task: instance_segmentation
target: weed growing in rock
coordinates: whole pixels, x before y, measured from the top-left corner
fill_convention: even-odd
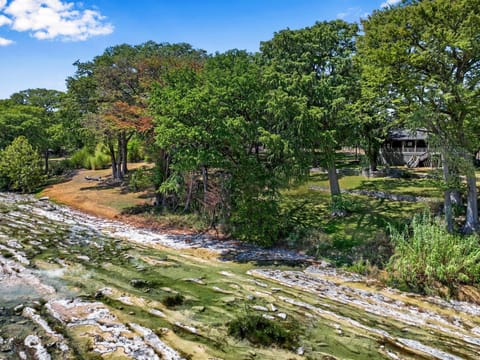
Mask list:
[[[185,299],[181,294],[177,294],[173,295],[169,295],[163,298],[161,302],[167,307],[170,308],[174,308],[174,307],[182,305],[184,303]]]
[[[292,324],[280,324],[265,318],[260,315],[245,315],[239,317],[228,324],[228,334],[239,339],[246,339],[256,345],[269,346],[274,344],[286,348],[294,347],[298,341],[298,329]]]

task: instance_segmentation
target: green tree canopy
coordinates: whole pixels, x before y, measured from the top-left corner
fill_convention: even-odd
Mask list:
[[[42,183],[43,179],[43,170],[41,164],[41,158],[33,148],[25,137],[19,136],[13,140],[13,142],[2,151],[0,153],[0,178],[7,189],[25,192],[31,192],[38,188]]]
[[[134,134],[144,132],[152,128],[150,117],[145,113],[146,103],[153,83],[163,81],[162,77],[169,68],[174,67],[186,59],[201,62],[204,56],[204,51],[193,49],[189,44],[171,44],[165,43],[159,44],[151,41],[140,45],[134,46],[123,44],[107,48],[104,53],[85,63],[76,62],[77,70],[75,75],[67,79],[68,91],[76,101],[87,125],[97,133],[108,146],[112,161],[112,173],[115,178],[122,178],[127,171],[127,156],[128,142]]]
[[[449,183],[448,159],[452,153],[457,163],[463,158],[463,171],[467,177],[468,191],[467,217],[465,227],[468,232],[478,228],[478,217],[476,183],[472,161],[474,152],[478,150],[480,142],[478,119],[480,108],[480,18],[480,1],[476,0],[430,0],[426,1],[405,1],[399,6],[375,12],[363,22],[364,34],[360,42],[360,55],[365,63],[364,70],[365,78],[368,83],[383,91],[383,95],[392,98],[392,107],[413,127],[425,127],[441,146],[444,159],[445,182]],[[446,210],[448,227],[452,228],[451,213],[449,206],[450,188],[445,195]]]
[[[262,58],[265,65],[265,81],[270,90],[267,105],[270,115],[274,120],[278,132],[288,139],[302,161],[305,170],[308,170],[317,151],[324,155],[324,166],[328,169],[331,193],[334,198],[340,196],[340,189],[336,173],[335,160],[335,151],[348,136],[352,127],[349,123],[351,116],[348,105],[354,103],[357,92],[357,75],[353,60],[355,49],[355,39],[359,26],[339,20],[328,22],[318,22],[314,26],[298,30],[283,30],[275,34],[272,40],[261,43]]]
[[[202,69],[187,67],[172,70],[163,86],[159,85],[152,95],[151,107],[155,115],[157,144],[171,155],[173,177],[200,174],[203,179],[203,203],[208,204],[212,183],[224,190],[222,217],[229,228],[237,237],[265,244],[276,240],[279,233],[277,199],[280,186],[285,185],[295,172],[296,164],[286,141],[272,131],[272,124],[267,120],[264,103],[265,93],[262,79],[262,70],[255,56],[244,51],[232,50],[222,54],[217,54],[207,59]]]

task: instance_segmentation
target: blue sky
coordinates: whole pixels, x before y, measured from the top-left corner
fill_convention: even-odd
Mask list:
[[[389,2],[393,4],[399,0],[199,0],[86,0],[82,1],[62,0],[0,0],[0,99],[9,97],[12,93],[29,88],[45,88],[65,90],[65,79],[74,73],[73,62],[77,60],[86,61],[103,52],[105,48],[122,43],[137,44],[150,40],[158,42],[187,42],[198,48],[204,49],[211,53],[236,48],[257,51],[260,42],[271,38],[274,32],[287,28],[295,29],[309,26],[318,21],[342,18],[348,21],[355,21]]]

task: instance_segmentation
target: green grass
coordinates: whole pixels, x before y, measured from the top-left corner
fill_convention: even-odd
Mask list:
[[[339,181],[341,189],[348,190],[358,190],[383,191],[388,193],[409,195],[436,198],[441,198],[442,194],[438,180],[429,178],[423,179],[418,179],[414,178],[410,179],[384,178],[367,178],[363,176],[340,176]],[[329,186],[327,174],[312,174],[306,185],[307,187],[316,186],[328,188]]]
[[[464,236],[448,233],[443,225],[437,220],[426,213],[415,216],[409,229],[405,229],[403,232],[393,231],[392,237],[396,244],[395,254],[391,259],[388,267],[392,280],[398,283],[401,287],[406,286],[410,290],[447,296],[455,295],[458,287],[463,284],[475,286],[479,284],[480,268],[480,258],[479,239],[478,235]],[[442,284],[445,289],[441,290]]]
[[[387,237],[387,229],[389,225],[399,226],[408,222],[414,213],[421,212],[428,206],[422,203],[399,202],[356,195],[342,194],[348,205],[348,213],[346,217],[332,217],[330,213],[331,198],[328,189],[328,182],[326,174],[312,174],[308,182],[302,185],[284,192],[281,206],[284,212],[291,215],[291,221],[295,223],[296,228],[303,230],[300,235],[291,237],[289,244],[298,247],[309,247],[311,253],[317,256],[329,258],[339,264],[351,264],[363,258],[373,264],[382,266],[388,259],[391,254],[392,247]],[[435,197],[440,196],[439,191],[435,189],[433,181],[428,179],[392,179],[388,178],[370,179],[360,176],[345,176],[340,178],[340,185],[342,189],[352,189],[379,190],[393,193]],[[326,190],[311,190],[312,185]]]

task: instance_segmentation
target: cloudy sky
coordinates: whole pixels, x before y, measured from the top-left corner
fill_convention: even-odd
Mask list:
[[[65,90],[65,78],[74,72],[73,62],[77,60],[86,61],[102,53],[105,48],[122,43],[137,44],[150,40],[158,42],[187,42],[196,47],[212,52],[236,48],[257,51],[260,41],[271,39],[274,32],[288,27],[294,29],[311,25],[316,21],[330,20],[340,18],[350,21],[357,21],[375,9],[396,3],[400,0],[215,0],[90,0],[80,1],[46,0],[0,0],[0,99],[9,97],[14,92],[29,88],[47,88]]]

